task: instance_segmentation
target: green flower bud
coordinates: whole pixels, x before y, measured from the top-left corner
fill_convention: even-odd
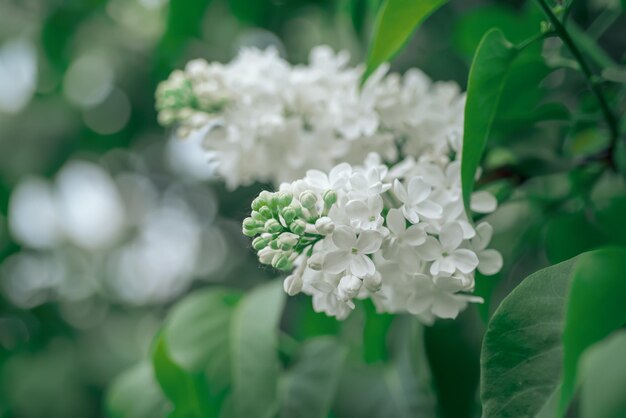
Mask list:
[[[323,195],[323,197],[324,203],[326,207],[330,207],[331,206],[337,202],[337,194],[335,190],[330,189],[326,191]]]
[[[286,223],[289,224],[294,221],[294,220],[297,216],[297,213],[295,209],[291,207],[287,207],[283,209],[281,214]]]
[[[254,199],[251,204],[251,209],[255,211],[257,211],[262,207],[263,207],[265,203],[264,202],[260,197],[258,197]]]
[[[258,222],[252,218],[250,217],[246,217],[248,218],[245,218],[242,224],[244,230],[249,230],[256,229],[262,226],[263,224]]]
[[[251,217],[256,221],[264,223],[267,219],[267,218],[257,211],[252,210]]]
[[[303,220],[299,219],[296,219],[295,221],[290,224],[290,231],[297,235],[302,235],[305,233],[306,229],[306,224]]]
[[[290,254],[286,253],[279,253],[274,256],[272,260],[272,266],[277,269],[280,270],[289,270],[292,268],[292,264],[289,258]]]
[[[281,234],[278,238],[278,240],[280,244],[280,248],[283,250],[291,250],[294,246],[298,244],[299,238],[299,236],[292,233],[286,233],[288,232]]]
[[[264,227],[266,232],[273,234],[281,232],[283,229],[282,225],[276,220],[274,219],[270,219],[265,223]]]
[[[303,207],[307,208],[308,209],[313,209],[315,206],[317,202],[317,197],[314,193],[309,191],[304,191],[306,192],[302,192],[299,199]]]
[[[274,239],[269,242],[269,247],[274,250],[279,250],[281,246],[281,245],[278,239]]]
[[[272,210],[267,206],[264,206],[259,209],[259,213],[264,217],[264,220],[271,219],[273,216]]]
[[[258,251],[262,250],[264,248],[268,245],[269,241],[268,239],[260,236],[256,238],[252,241],[252,245],[255,250]]]
[[[253,237],[259,234],[259,233],[263,231],[257,228],[249,229],[247,229],[244,227],[243,229],[242,227],[242,232],[245,236],[249,237]]]
[[[284,192],[280,192],[278,195],[278,203],[280,207],[285,207],[289,205],[292,201],[294,196],[290,193]]]

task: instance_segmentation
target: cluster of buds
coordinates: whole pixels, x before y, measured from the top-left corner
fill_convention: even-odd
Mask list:
[[[337,199],[336,191],[329,190],[321,197],[309,191],[303,191],[297,198],[288,192],[273,192],[263,191],[251,204],[252,214],[243,221],[243,234],[249,237],[254,237],[252,244],[254,250],[258,252],[259,261],[263,264],[270,265],[278,270],[291,271],[295,261],[301,253],[312,253],[313,246],[327,235],[333,232],[335,223],[327,216],[330,209]]]

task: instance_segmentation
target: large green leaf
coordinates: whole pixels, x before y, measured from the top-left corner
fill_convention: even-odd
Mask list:
[[[298,417],[303,418],[324,418],[328,416],[341,374],[343,364],[346,354],[346,349],[339,344],[334,337],[319,337],[306,342],[301,348],[295,364],[284,377],[282,383],[280,416],[286,418]]]
[[[469,74],[466,106],[465,110],[463,147],[461,161],[461,171],[462,189],[465,208],[469,212],[470,199],[474,186],[476,171],[479,165],[495,118],[497,109],[510,67],[516,56],[516,50],[505,38],[500,30],[495,29],[486,33],[479,45],[475,54]]]
[[[285,296],[280,279],[256,288],[246,295],[238,305],[232,319],[230,336],[231,340],[231,353],[233,386],[232,393],[236,414],[240,417],[257,417],[262,418],[274,416],[277,410],[277,391],[280,368],[277,352],[278,340],[278,324],[284,303]]]
[[[172,403],[174,407],[174,410],[170,417],[186,417],[190,418],[195,417],[216,416],[219,411],[215,402],[209,402],[209,393],[204,373],[200,372],[190,372],[182,368],[171,360],[165,340],[162,334],[159,334],[155,342],[152,353],[152,359],[155,376],[163,392]]]
[[[111,385],[107,394],[106,401],[106,407],[109,418],[144,418],[148,417],[155,418],[165,417],[168,409],[167,403],[158,386],[151,366],[148,362],[138,364],[138,365],[121,374]]]
[[[385,0],[378,13],[375,24],[372,41],[369,50],[366,70],[363,76],[363,81],[373,73],[379,65],[389,60],[402,48],[418,25],[447,1],[445,0]]]
[[[608,339],[597,344],[587,350],[581,359],[580,367],[582,386],[580,394],[581,402],[581,418],[620,418],[626,416],[626,361],[624,357],[626,350],[626,332],[622,331]]]
[[[608,248],[585,253],[577,257],[540,271],[530,276],[503,301],[490,322],[483,344],[481,393],[484,417],[505,417],[536,416],[556,399],[562,416],[571,400],[575,386],[579,358],[586,348],[598,341],[626,322],[626,307],[623,303],[623,296],[626,292],[626,248]]]

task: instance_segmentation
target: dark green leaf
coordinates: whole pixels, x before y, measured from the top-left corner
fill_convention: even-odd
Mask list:
[[[375,24],[373,37],[369,50],[366,70],[363,76],[363,81],[373,73],[379,65],[389,60],[402,48],[416,28],[420,24],[431,14],[444,4],[447,0],[385,0],[378,13]]]
[[[476,171],[480,163],[498,107],[498,103],[503,89],[510,66],[516,55],[515,50],[499,30],[492,30],[485,35],[479,45],[473,60],[469,76],[464,125],[464,138],[461,162],[461,171],[463,198],[466,209],[469,213],[470,197],[474,187]]]
[[[553,394],[556,390],[561,416],[566,409],[573,395],[577,374],[577,367],[580,356],[587,347],[603,338],[626,322],[626,307],[623,303],[623,296],[626,292],[626,249],[608,248],[585,253],[577,257],[540,271],[530,276],[503,301],[491,320],[484,340],[482,356],[482,382],[481,393],[484,417],[507,417],[534,416],[542,410],[548,409],[547,404],[554,400]]]
[[[626,332],[622,331],[617,334],[595,345],[587,350],[581,359],[580,367],[582,386],[580,394],[581,402],[581,418],[621,418],[626,416],[626,361],[624,361],[624,353],[626,353]]]
[[[232,396],[234,397],[235,409],[239,417],[255,417],[264,418],[273,416],[277,409],[277,390],[280,367],[277,353],[278,337],[278,324],[284,303],[285,296],[280,279],[267,283],[254,289],[243,298],[237,307],[232,319],[230,336],[231,342],[232,375],[233,383]]]
[[[281,404],[280,416],[286,418],[296,417],[301,418],[324,418],[328,416],[341,374],[343,364],[346,354],[346,349],[339,344],[336,339],[329,337],[319,337],[306,342],[301,348],[295,364],[287,373],[282,381]]]

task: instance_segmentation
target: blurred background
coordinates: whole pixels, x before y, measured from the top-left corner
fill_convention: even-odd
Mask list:
[[[378,0],[0,0],[0,417],[105,417],[103,402],[106,387],[117,374],[144,358],[169,305],[195,288],[218,285],[243,288],[272,277],[274,272],[259,268],[246,239],[240,234],[240,223],[252,198],[264,184],[227,192],[206,162],[196,139],[172,140],[169,132],[157,125],[153,97],[158,82],[193,57],[229,62],[241,46],[275,46],[291,63],[305,62],[311,47],[322,44],[350,51],[355,65],[363,60]],[[495,25],[507,26],[511,40],[520,40],[537,31],[541,19],[536,11],[520,2],[493,2],[474,0],[450,3],[428,20],[392,67],[399,71],[417,65],[435,80],[455,80],[464,88],[472,53],[484,31]],[[469,351],[455,363],[433,361],[433,369],[459,368],[460,381],[477,381],[476,359],[482,326],[473,310],[458,324],[441,323],[429,331],[435,344],[455,345],[449,338],[470,340]],[[619,61],[626,45],[623,16],[610,22],[600,39],[608,54]],[[601,13],[619,8],[618,0],[591,0],[578,4],[573,17],[586,29]],[[493,219],[515,236],[513,219],[539,219],[540,208],[513,207]],[[517,265],[505,289],[528,272],[549,263],[544,251],[528,252],[526,264]],[[517,133],[506,132],[509,138],[524,131],[529,162],[552,157],[534,155],[527,143],[558,141],[564,128],[555,128],[553,137],[538,137],[520,125]],[[567,133],[574,145],[593,148],[604,139],[589,136],[583,124]],[[524,72],[523,82],[537,84],[547,73],[540,68],[536,73]],[[509,111],[511,119],[526,110],[522,100]],[[512,159],[509,154],[491,153],[493,164]],[[553,86],[569,82],[564,73],[551,78]],[[550,194],[541,182],[530,192]],[[463,333],[446,334],[449,327],[464,329]],[[500,246],[515,245],[502,237],[496,247]],[[522,83],[513,92],[524,92]]]

